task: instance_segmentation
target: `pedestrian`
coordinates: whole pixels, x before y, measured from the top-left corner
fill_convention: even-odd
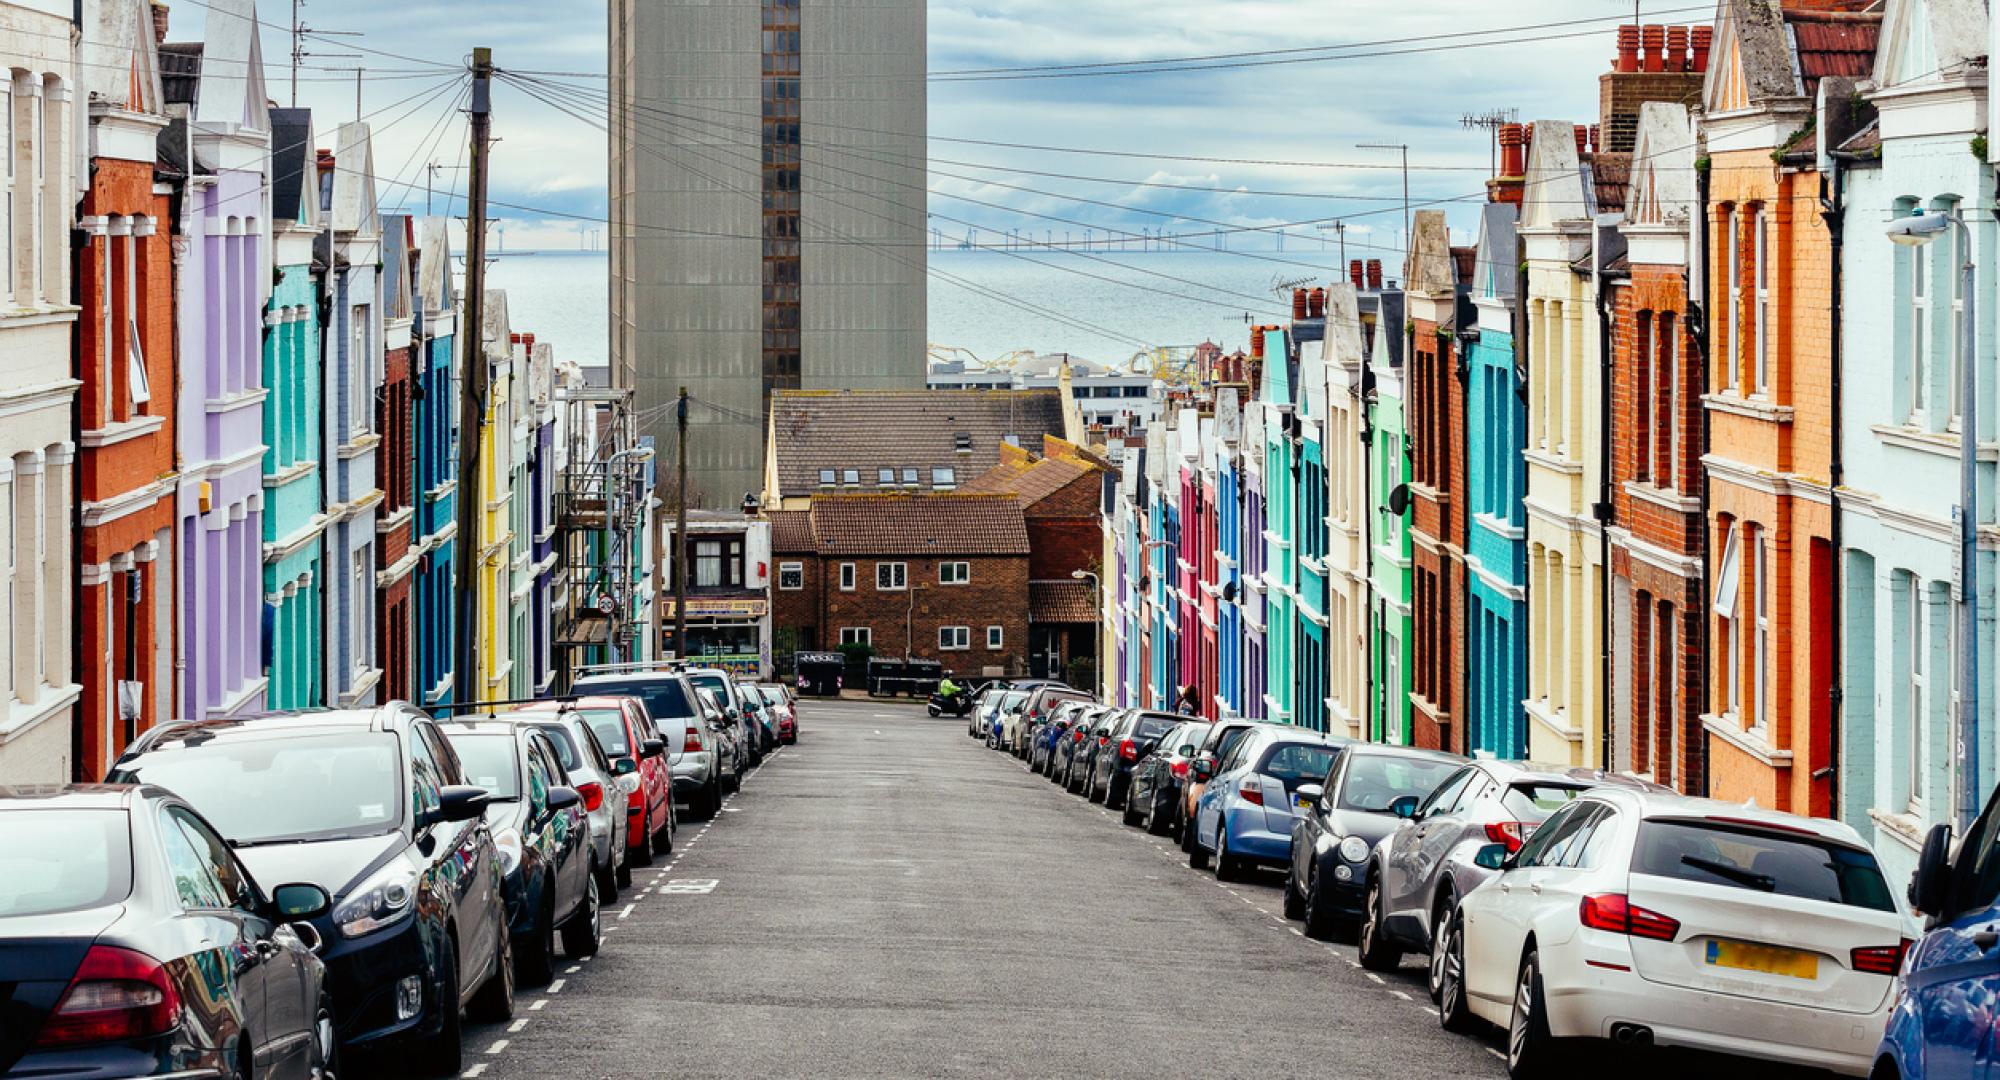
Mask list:
[[[1183,688],[1176,702],[1175,710],[1185,715],[1199,715],[1201,710],[1201,696],[1197,685],[1190,683]]]

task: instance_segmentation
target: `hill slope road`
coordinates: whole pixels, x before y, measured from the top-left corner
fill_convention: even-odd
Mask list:
[[[1428,1010],[1416,961],[1381,983],[1352,966],[1353,948],[1304,940],[1282,919],[1276,882],[1221,887],[1174,850],[969,740],[962,719],[929,720],[906,705],[805,702],[802,740],[757,770],[712,826],[684,825],[671,867],[638,870],[634,889],[606,909],[605,949],[589,963],[563,962],[559,987],[522,991],[514,1024],[468,1030],[468,1074],[504,1078],[674,1076],[1171,1076],[1482,1077],[1502,1074],[1491,1040],[1445,1036]]]

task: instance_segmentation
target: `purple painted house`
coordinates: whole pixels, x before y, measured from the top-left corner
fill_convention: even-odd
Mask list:
[[[203,42],[162,48],[172,126],[162,136],[162,162],[176,157],[189,179],[174,242],[179,362],[177,449],[180,467],[176,498],[180,639],[178,714],[189,719],[224,716],[264,709],[266,684],[261,653],[262,619],[263,406],[269,390],[262,384],[264,312],[273,281],[267,172],[272,147],[254,0],[210,0]]]

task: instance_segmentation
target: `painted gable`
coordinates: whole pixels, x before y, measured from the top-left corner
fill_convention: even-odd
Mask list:
[[[1301,416],[1322,421],[1328,416],[1326,396],[1327,375],[1326,350],[1331,346],[1323,336],[1320,340],[1301,343],[1298,378]]]
[[[1515,297],[1518,253],[1515,229],[1518,219],[1518,207],[1508,203],[1489,203],[1484,207],[1476,246],[1474,279],[1471,285],[1473,296],[1511,301]]]
[[[1779,0],[1719,0],[1711,65],[1702,91],[1704,111],[1711,115],[1746,110],[1776,99],[1803,97],[1804,90],[1795,72],[1791,41]]]
[[[150,6],[145,0],[85,0],[83,7],[83,30],[77,74],[88,100],[113,105],[130,112],[160,114],[163,98]]]
[[[1326,299],[1324,340],[1328,351],[1325,355],[1327,362],[1358,368],[1365,360],[1361,320],[1359,315],[1356,289],[1350,282],[1341,282],[1327,288]]]
[[[1681,105],[1662,102],[1647,102],[1641,107],[1626,221],[1630,223],[1686,227],[1693,214],[1695,191],[1695,138],[1687,109]]]
[[[1545,120],[1534,123],[1526,180],[1526,195],[1521,224],[1525,228],[1549,228],[1562,222],[1588,219],[1593,211],[1593,204],[1577,154],[1573,124],[1559,121]]]
[[[1289,357],[1289,337],[1285,331],[1277,329],[1266,330],[1264,371],[1262,378],[1260,400],[1269,405],[1289,405],[1293,403],[1291,384],[1292,373]]]
[[[331,203],[332,225],[335,231],[365,237],[379,235],[380,231],[372,154],[372,138],[368,124],[351,122],[340,125],[335,140],[335,168]]]
[[[205,0],[208,10],[204,25],[202,83],[194,118],[198,127],[223,133],[238,131],[265,133],[271,129],[255,0]]]
[[[1449,295],[1454,291],[1456,282],[1445,213],[1441,210],[1424,210],[1416,212],[1413,230],[1407,288],[1410,293],[1430,296]]]
[[[1871,77],[1880,89],[1939,79],[1973,61],[1984,60],[1989,47],[1986,4],[1981,0],[1888,0],[1879,47]]]
[[[441,313],[453,310],[457,306],[452,271],[452,256],[448,218],[430,217],[422,220],[419,271],[419,292],[424,312]]]

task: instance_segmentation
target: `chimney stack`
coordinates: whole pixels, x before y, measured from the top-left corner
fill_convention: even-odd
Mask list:
[[[1632,73],[1638,70],[1638,55],[1640,32],[1638,25],[1622,25],[1617,28],[1617,52],[1613,70],[1617,73]]]
[[[1367,288],[1371,290],[1380,290],[1383,286],[1383,278],[1382,265],[1380,259],[1369,259],[1366,263]]]
[[[1326,293],[1325,289],[1315,286],[1308,295],[1308,318],[1324,318]]]
[[[1499,175],[1488,180],[1489,201],[1520,205],[1523,200],[1525,181],[1525,162],[1528,125],[1509,123],[1501,126],[1498,131],[1500,158]]]
[[[1359,259],[1352,259],[1349,265],[1349,275],[1351,283],[1356,290],[1364,289],[1364,278],[1363,261]]]
[[[1706,72],[1713,34],[1712,26],[1698,25],[1692,28],[1691,39],[1691,60],[1692,70],[1696,72]]]
[[[169,9],[165,0],[152,0],[151,9],[153,32],[156,44],[162,44],[166,41],[169,29]]]
[[[1295,322],[1308,318],[1308,299],[1307,292],[1303,287],[1293,289],[1292,306],[1292,317]]]
[[[1576,152],[1580,158],[1587,154],[1589,149],[1589,128],[1585,125],[1572,125]]]
[[[1689,38],[1689,27],[1676,25],[1668,27],[1666,41],[1666,70],[1673,73],[1680,73],[1687,70],[1687,65]]]
[[[1658,73],[1664,71],[1665,27],[1655,24],[1644,26],[1642,33],[1642,70],[1649,73]]]
[[[1251,328],[1250,337],[1252,358],[1257,359],[1263,358],[1265,354],[1265,328],[1261,325],[1256,325]]]

